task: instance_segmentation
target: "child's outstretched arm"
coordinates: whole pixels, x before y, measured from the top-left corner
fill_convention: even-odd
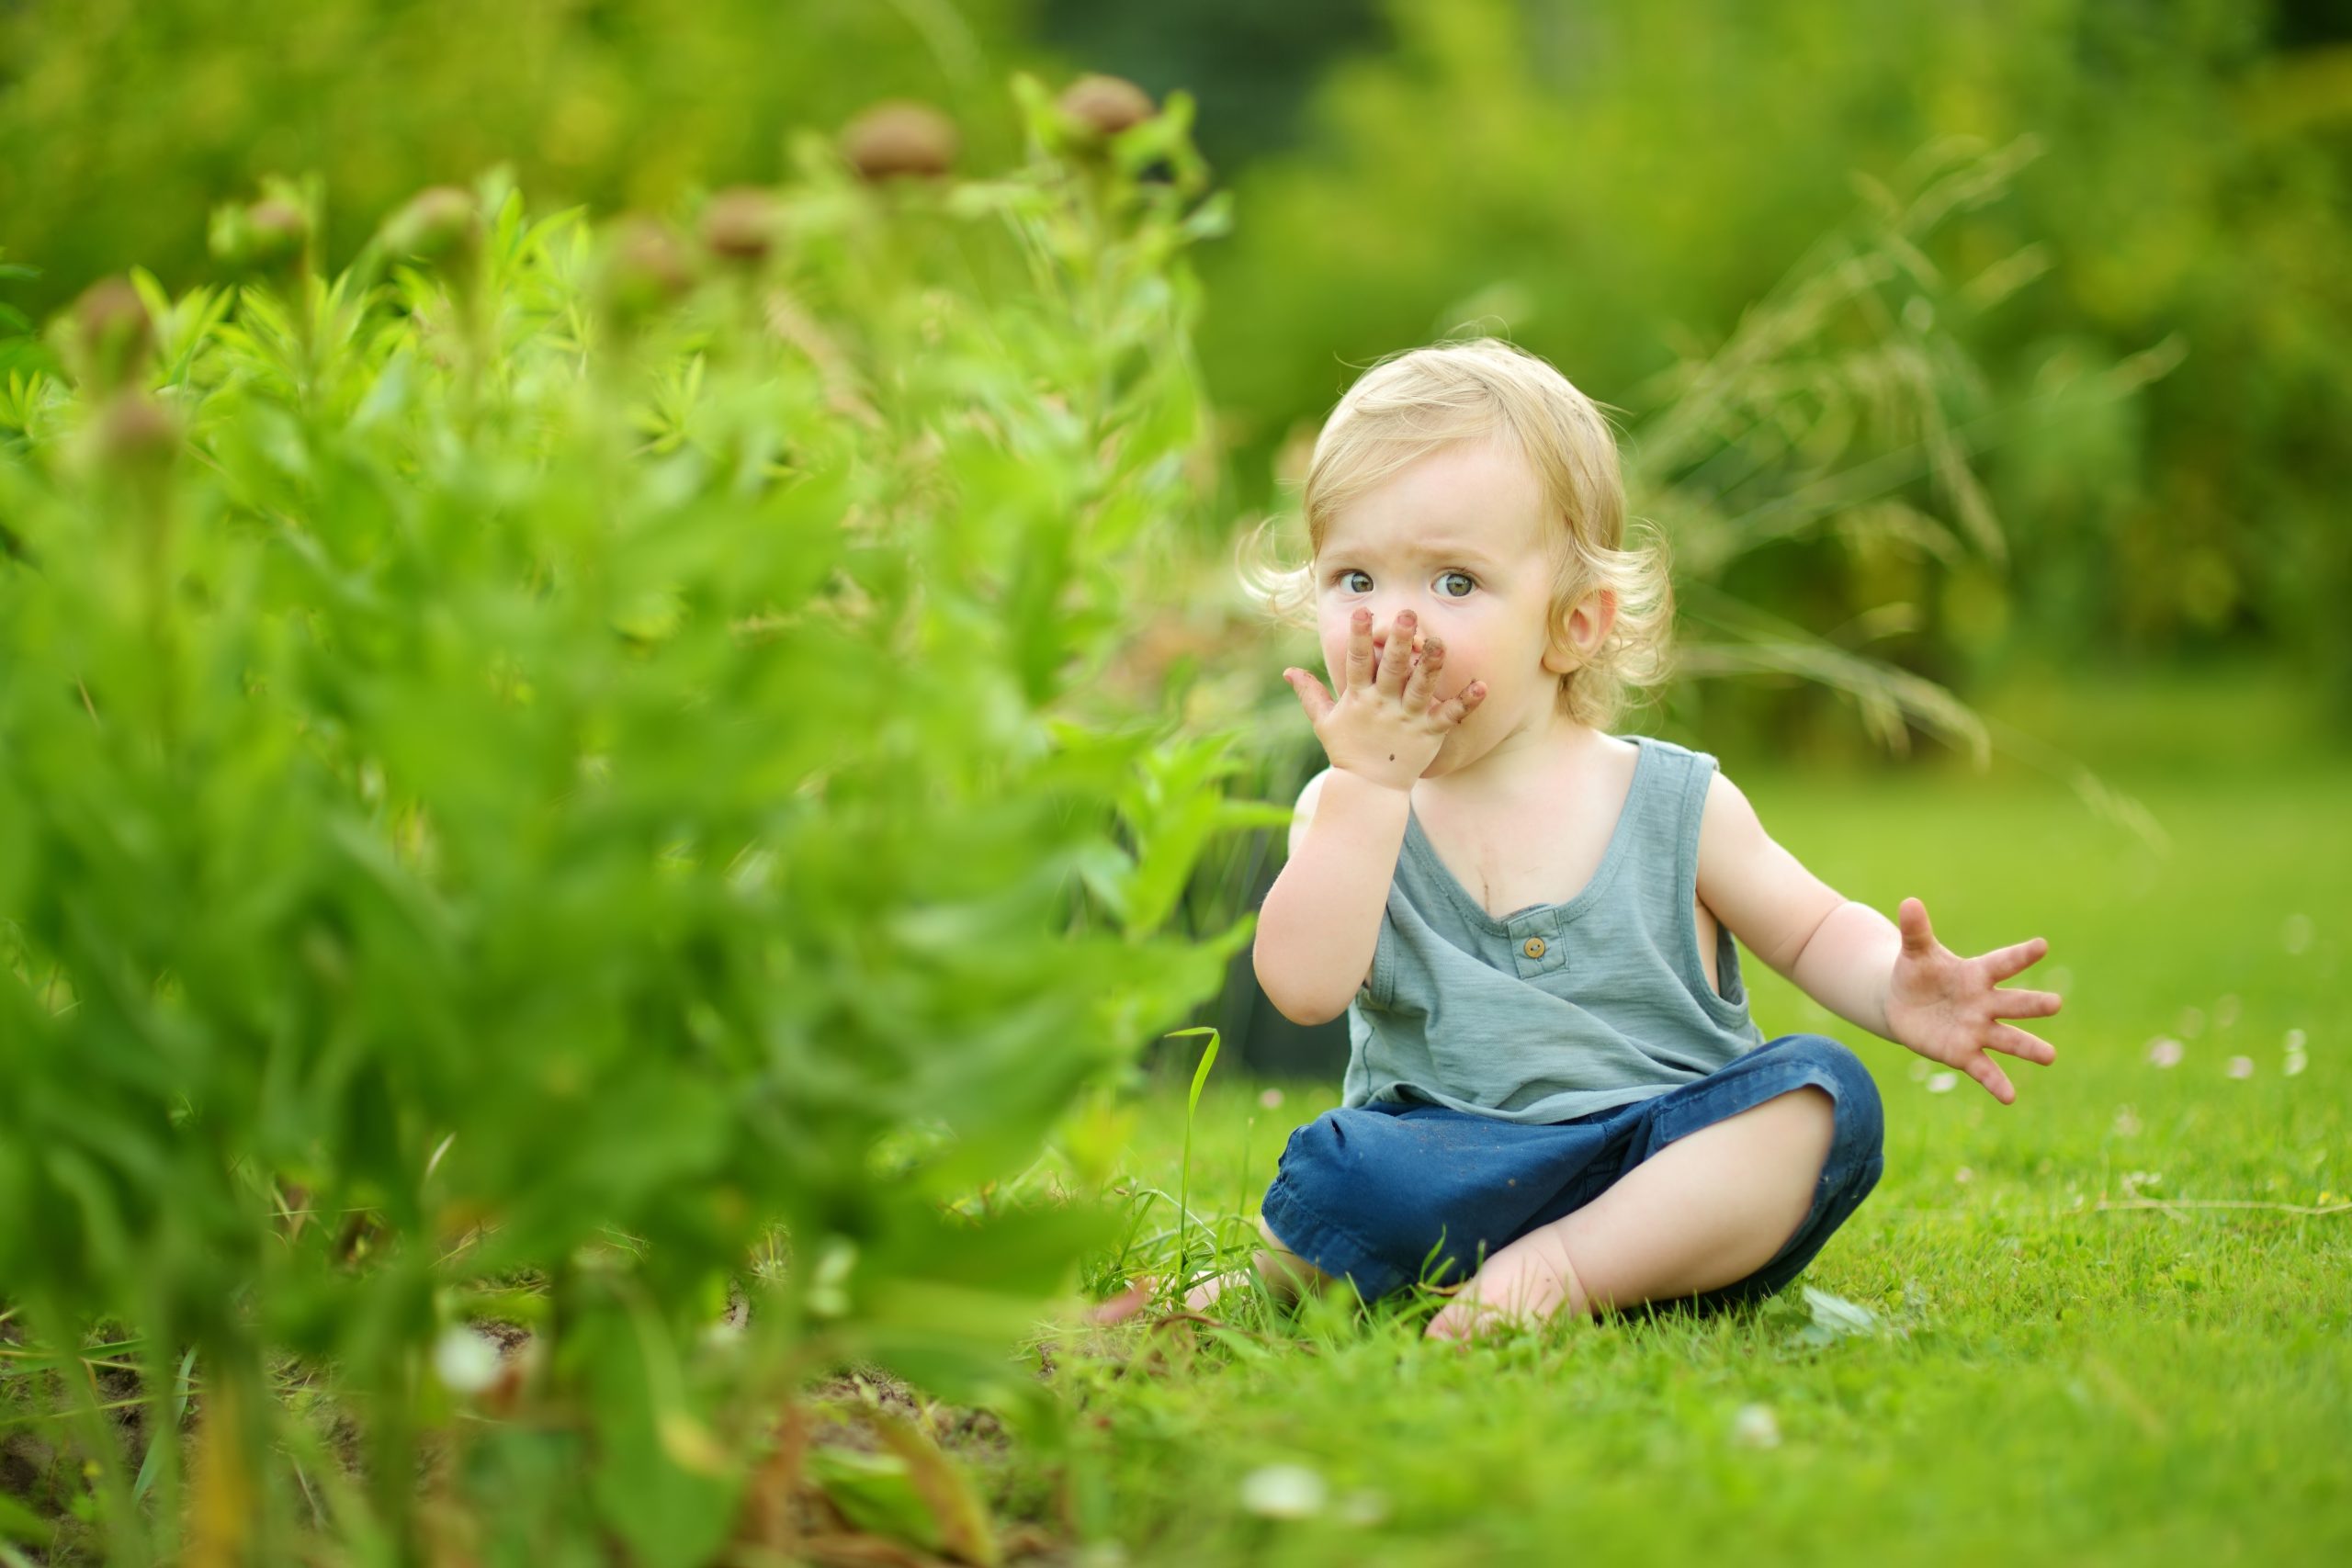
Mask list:
[[[2017,1097],[2008,1077],[1986,1053],[1996,1050],[2045,1066],[2054,1061],[2054,1046],[2001,1019],[2047,1017],[2060,1011],[2061,997],[2046,991],[1999,988],[1998,983],[2041,960],[2049,945],[2039,936],[1964,960],[1935,940],[1923,902],[1906,897],[1899,908],[1900,927],[1868,907],[1841,897],[1768,835],[1745,795],[1718,772],[1713,780],[1702,819],[1697,896],[1748,950],[1838,1016],[1928,1057],[1967,1073],[2006,1105]]]

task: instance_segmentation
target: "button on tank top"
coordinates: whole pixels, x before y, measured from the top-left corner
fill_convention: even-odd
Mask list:
[[[1699,950],[1694,904],[1701,817],[1716,759],[1648,737],[1626,737],[1639,748],[1630,794],[1598,868],[1582,892],[1566,902],[1531,906],[1497,919],[1446,869],[1410,811],[1368,979],[1350,1004],[1351,1056],[1342,1089],[1345,1106],[1385,1100],[1425,1101],[1524,1123],[1560,1122],[1653,1096],[1711,1073],[1764,1041],[1749,1014],[1734,937],[1719,926],[1716,942],[1721,993],[1708,981]]]

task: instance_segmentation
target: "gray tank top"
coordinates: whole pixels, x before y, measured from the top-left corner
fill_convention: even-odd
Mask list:
[[[1532,905],[1497,920],[1445,868],[1410,810],[1368,979],[1350,1004],[1351,1055],[1342,1088],[1344,1106],[1384,1100],[1425,1101],[1523,1123],[1556,1122],[1651,1097],[1717,1069],[1764,1040],[1749,1015],[1733,935],[1717,928],[1718,995],[1702,965],[1693,906],[1701,817],[1716,759],[1652,737],[1626,737],[1639,748],[1630,794],[1598,868],[1584,890],[1565,903]]]

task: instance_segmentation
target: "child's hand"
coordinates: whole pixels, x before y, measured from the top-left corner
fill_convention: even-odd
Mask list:
[[[1485,695],[1484,684],[1475,683],[1443,703],[1433,701],[1434,685],[1445,654],[1442,639],[1430,637],[1418,662],[1413,658],[1414,618],[1410,610],[1398,614],[1376,671],[1373,656],[1371,611],[1359,608],[1352,621],[1346,664],[1335,699],[1309,671],[1287,668],[1283,674],[1298,696],[1333,766],[1406,791],[1435,758],[1447,734],[1460,724]]]
[[[2045,1066],[2054,1061],[2054,1047],[2028,1032],[1996,1021],[2001,1018],[2049,1016],[2060,1011],[2062,997],[2048,991],[1999,989],[1996,983],[2027,968],[2047,954],[2048,943],[2039,937],[1969,959],[1962,959],[1934,938],[1923,903],[1916,897],[1904,900],[1897,913],[1902,945],[1890,976],[1885,1008],[1891,1037],[1920,1055],[1967,1072],[2006,1106],[2017,1096],[2008,1077],[1985,1054],[1994,1049]]]

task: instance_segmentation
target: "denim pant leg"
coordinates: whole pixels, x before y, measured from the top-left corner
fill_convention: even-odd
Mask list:
[[[1757,1270],[1742,1280],[1692,1296],[1648,1303],[1651,1308],[1673,1307],[1705,1314],[1772,1295],[1794,1280],[1875,1187],[1883,1169],[1883,1107],[1879,1090],[1866,1066],[1849,1047],[1826,1036],[1799,1033],[1779,1037],[1710,1075],[1647,1102],[1649,1128],[1636,1142],[1645,1160],[1675,1141],[1807,1084],[1823,1089],[1834,1101],[1832,1141],[1805,1216],[1791,1237]]]
[[[1293,1133],[1261,1207],[1265,1223],[1283,1246],[1327,1273],[1349,1279],[1367,1300],[1389,1294],[1414,1282],[1459,1283],[1473,1275],[1482,1260],[1528,1227],[1529,1217],[1585,1173],[1611,1146],[1608,1129],[1589,1118],[1563,1123],[1520,1123],[1433,1105],[1378,1103],[1328,1111]]]

